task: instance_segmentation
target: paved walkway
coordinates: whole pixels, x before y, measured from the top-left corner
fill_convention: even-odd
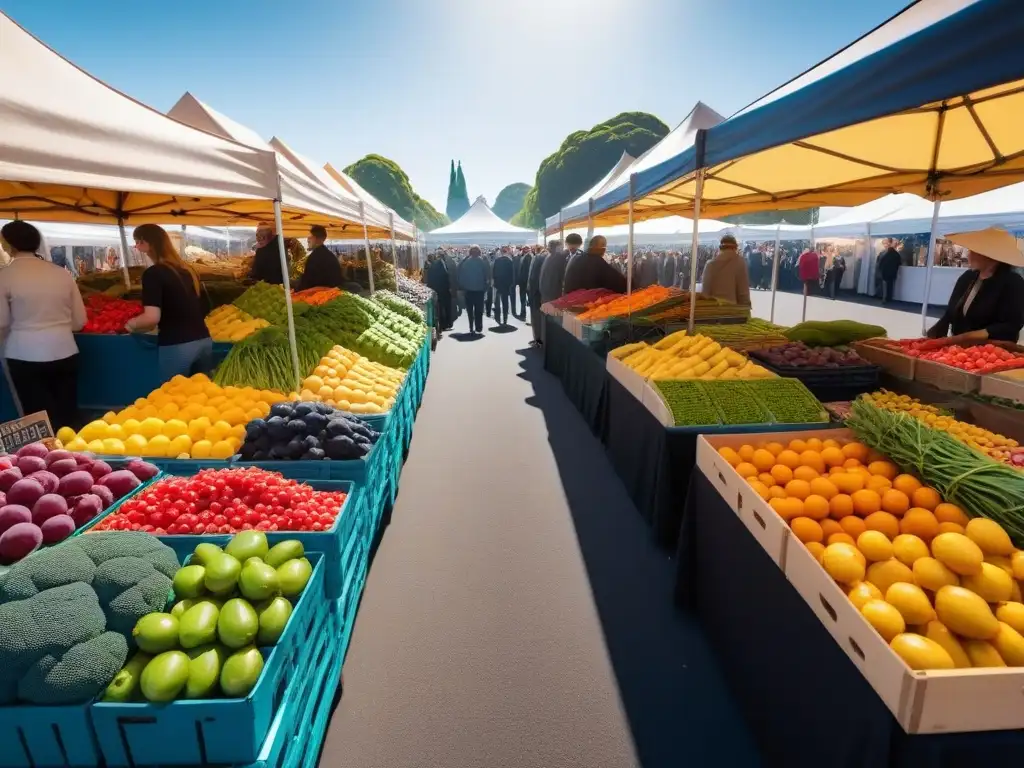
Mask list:
[[[359,768],[602,768],[725,765],[742,768],[758,762],[699,630],[672,607],[673,564],[653,547],[648,529],[630,502],[604,454],[554,379],[542,371],[540,352],[526,351],[530,327],[517,324],[512,331],[462,341],[447,335],[436,350],[393,516],[371,569],[345,669],[345,691],[329,730],[320,765]]]

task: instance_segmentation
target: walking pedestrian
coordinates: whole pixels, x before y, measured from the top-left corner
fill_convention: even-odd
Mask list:
[[[514,263],[504,248],[496,257],[492,267],[494,302],[494,318],[501,327],[507,325],[510,301],[514,301],[511,296],[514,284]]]
[[[479,246],[470,247],[469,256],[460,263],[458,269],[458,281],[461,289],[464,293],[467,312],[469,320],[470,333],[482,333],[483,321],[484,295],[489,285],[489,269],[486,261],[482,258]]]
[[[543,339],[544,318],[541,310],[542,298],[541,289],[542,273],[547,258],[549,258],[549,252],[541,251],[532,260],[528,280],[528,288],[530,308],[530,321],[532,328],[533,340],[532,345],[537,346],[542,345]],[[549,242],[550,252],[555,252],[560,245],[559,241],[553,240]]]

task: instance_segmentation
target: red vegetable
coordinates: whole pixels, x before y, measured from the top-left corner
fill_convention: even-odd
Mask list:
[[[124,327],[128,320],[142,313],[143,309],[139,301],[119,299],[101,294],[93,294],[84,301],[88,320],[83,328],[83,333],[114,334],[125,332]]]

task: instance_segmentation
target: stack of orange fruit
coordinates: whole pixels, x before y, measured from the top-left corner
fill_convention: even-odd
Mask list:
[[[811,438],[742,446],[737,449],[723,447],[719,452],[751,486],[790,526],[796,536],[819,557],[828,544],[843,542],[853,545],[861,534],[870,530],[878,531],[893,539],[902,534],[913,535],[927,542],[942,532],[964,533],[968,518],[959,507],[944,502],[938,491],[924,485],[912,475],[901,474],[894,464],[859,442]]]

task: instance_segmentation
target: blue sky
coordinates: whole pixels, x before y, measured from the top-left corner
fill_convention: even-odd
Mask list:
[[[462,159],[471,198],[483,193],[491,202],[505,184],[520,181],[531,184],[539,162],[573,130],[585,129],[621,111],[644,109],[674,127],[699,99],[727,116],[812,65],[900,10],[907,0],[637,0],[291,0],[176,0],[168,3],[134,0],[0,0],[0,9],[72,61],[113,86],[165,112],[186,90],[267,138],[275,134],[305,155],[341,167],[373,151],[396,160],[408,173],[416,190],[443,211],[450,158]]]

